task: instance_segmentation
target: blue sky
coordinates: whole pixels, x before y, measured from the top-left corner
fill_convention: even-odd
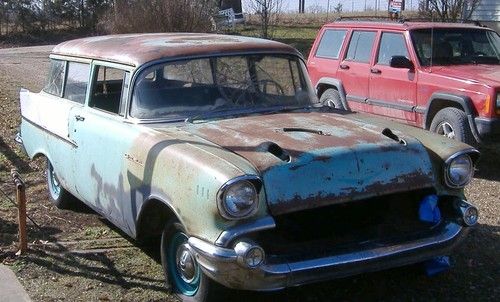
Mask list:
[[[350,11],[354,9],[356,11],[363,11],[366,3],[367,8],[375,8],[376,1],[378,1],[381,10],[387,10],[388,0],[322,0],[305,0],[305,4],[306,12],[310,7],[317,6],[322,8],[326,11],[327,6],[329,1],[330,5],[330,10],[339,3],[343,3],[343,11]],[[298,11],[299,0],[283,0],[283,11]],[[406,0],[407,10],[410,6],[415,9],[417,9],[419,0]],[[242,0],[243,10],[245,11],[247,3],[253,0]]]

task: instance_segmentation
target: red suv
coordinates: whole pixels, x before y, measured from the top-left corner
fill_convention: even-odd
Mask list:
[[[334,107],[386,116],[416,126],[471,144],[475,144],[485,140],[498,141],[500,130],[500,37],[495,31],[475,25],[422,22],[381,22],[337,21],[323,26],[312,47],[307,63],[310,76],[319,97],[324,103]]]

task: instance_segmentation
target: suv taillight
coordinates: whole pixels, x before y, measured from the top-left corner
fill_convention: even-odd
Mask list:
[[[496,103],[495,101],[496,107],[495,105],[495,110],[497,114],[500,114],[500,92],[497,92],[496,99]]]

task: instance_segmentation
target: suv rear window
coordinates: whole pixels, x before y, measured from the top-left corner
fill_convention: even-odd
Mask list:
[[[316,57],[321,57],[334,59],[338,59],[343,42],[346,35],[346,30],[333,30],[327,29],[324,33],[318,46],[316,53]]]
[[[375,38],[376,32],[366,31],[353,31],[346,57],[345,59],[351,61],[366,63],[370,62],[370,58],[374,40]]]

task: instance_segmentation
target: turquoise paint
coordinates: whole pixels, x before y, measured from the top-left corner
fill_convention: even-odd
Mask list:
[[[411,186],[420,186],[422,181],[429,185],[433,183],[432,165],[426,151],[416,140],[412,140],[407,146],[397,145],[358,144],[350,148],[345,147],[339,148],[334,147],[311,151],[298,158],[293,159],[291,163],[285,163],[272,167],[262,173],[268,202],[271,208],[279,204],[285,207],[288,202],[291,208],[298,203],[302,203],[299,207],[306,207],[303,203],[327,198],[333,201],[344,198],[351,200],[384,193],[393,189],[407,190]]]

